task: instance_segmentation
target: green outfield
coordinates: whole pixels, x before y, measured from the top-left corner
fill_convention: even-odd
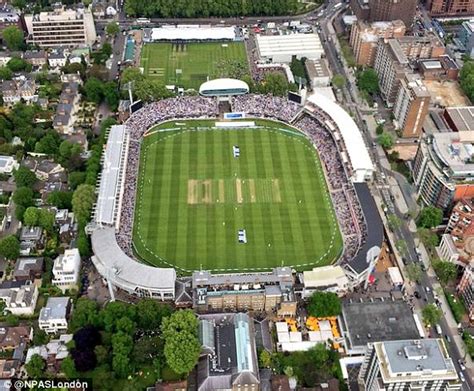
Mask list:
[[[217,43],[183,43],[179,44],[167,43],[149,43],[143,46],[141,57],[141,66],[144,70],[144,74],[151,78],[159,80],[168,85],[176,85],[197,90],[201,84],[207,80],[227,75],[222,75],[222,71],[228,66],[232,66],[231,62],[237,61],[242,64],[248,69],[245,45],[241,42],[221,42]]]
[[[292,266],[300,270],[332,263],[342,251],[342,241],[318,155],[309,141],[293,128],[269,121],[256,121],[257,127],[227,130],[215,129],[213,121],[180,121],[164,123],[155,128],[144,138],[141,152],[135,215],[133,242],[137,255],[146,262],[160,266],[171,265],[181,272],[188,273],[195,270],[230,271],[266,270],[278,266]],[[238,243],[238,232],[241,228],[246,231],[247,243]],[[233,146],[240,147],[240,157],[234,157]]]

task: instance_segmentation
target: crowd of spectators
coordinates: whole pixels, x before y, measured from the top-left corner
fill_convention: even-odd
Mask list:
[[[270,95],[247,94],[234,97],[232,101],[232,108],[234,112],[244,112],[252,116],[266,118],[276,119],[290,124],[301,110],[301,106],[294,102],[290,101],[286,98],[282,97],[277,97]]]
[[[122,196],[122,201],[119,230],[117,234],[117,242],[127,255],[132,256],[132,250],[131,245],[135,200],[137,185],[141,141],[146,132],[154,125],[160,122],[173,119],[206,118],[215,118],[218,114],[218,108],[217,101],[211,98],[197,97],[178,97],[151,103],[133,114],[126,123],[127,130],[130,136],[126,171],[124,183],[124,192]]]
[[[344,167],[341,161],[339,151],[342,146],[337,146],[335,140],[323,125],[327,119],[322,113],[313,112],[311,116],[306,114],[297,120],[294,124],[296,127],[305,132],[317,148],[321,160],[324,166],[331,196],[337,217],[344,239],[344,252],[343,256],[344,260],[349,261],[357,252],[360,246],[364,243],[366,230],[365,221],[363,213],[356,194],[349,177],[348,168]]]
[[[284,98],[262,95],[248,94],[232,98],[231,104],[233,112],[243,112],[254,117],[275,119],[290,123],[304,132],[311,140],[317,149],[325,170],[331,196],[337,217],[344,239],[344,249],[343,259],[349,261],[356,255],[358,250],[365,240],[366,224],[357,196],[350,180],[350,166],[342,164],[339,151],[344,150],[344,145],[338,145],[343,142],[335,140],[324,124],[328,119],[323,112],[315,111],[310,115],[302,112],[301,106]],[[155,124],[166,120],[192,118],[216,118],[219,114],[217,101],[211,98],[197,97],[179,97],[151,103],[135,113],[130,117],[126,124],[130,137],[122,207],[117,240],[120,246],[128,255],[132,255],[131,245],[135,198],[136,192],[141,141],[146,132]]]

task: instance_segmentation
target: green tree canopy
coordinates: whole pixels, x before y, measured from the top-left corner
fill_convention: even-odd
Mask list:
[[[120,79],[121,84],[124,85],[131,81],[133,82],[137,82],[141,81],[145,79],[145,77],[140,70],[140,69],[132,67],[127,67],[122,73]]]
[[[341,312],[341,302],[337,294],[330,292],[319,292],[317,291],[310,297],[307,309],[309,314],[315,317],[319,317],[338,316]]]
[[[33,66],[26,61],[18,57],[14,57],[7,63],[7,67],[13,72],[19,72],[23,71],[30,72]]]
[[[142,101],[147,102],[155,101],[171,97],[173,94],[166,88],[164,84],[157,80],[147,80],[149,79],[135,82],[135,87],[133,90],[135,96]]]
[[[9,50],[18,51],[22,49],[24,45],[24,35],[22,30],[16,26],[9,26],[4,29],[2,33],[2,38]]]
[[[340,89],[345,85],[346,81],[346,80],[343,75],[339,74],[335,74],[332,79],[331,81],[333,86],[337,88],[338,89]]]
[[[28,207],[33,205],[34,204],[33,199],[34,194],[32,189],[28,187],[19,187],[13,194],[12,199],[13,197],[13,200],[17,206],[19,205],[25,207],[23,208],[28,208]]]
[[[413,262],[408,265],[407,265],[406,269],[407,275],[409,280],[413,282],[419,281],[421,279],[422,271],[422,270],[419,264]]]
[[[359,89],[366,92],[370,94],[376,94],[379,90],[378,78],[377,74],[373,68],[368,68],[361,72],[357,76],[357,82]]]
[[[84,327],[89,326],[98,326],[101,322],[99,315],[99,309],[97,303],[84,297],[82,297],[77,300],[76,304],[72,313],[70,324],[69,325],[72,332],[76,331]]]
[[[12,235],[10,235],[5,237],[0,240],[0,255],[7,259],[12,260],[14,260],[18,258],[20,254],[20,243],[16,236]]]
[[[20,166],[14,173],[14,175],[15,181],[18,187],[31,187],[35,184],[37,180],[36,176],[33,171],[32,171],[26,167],[22,166]]]
[[[109,36],[110,35],[114,36],[120,32],[120,28],[117,22],[113,21],[111,22],[109,22],[106,27],[106,32]]]
[[[390,133],[384,132],[378,136],[377,140],[378,144],[382,146],[385,149],[390,149],[393,145],[393,138]]]
[[[431,206],[427,206],[421,210],[420,214],[417,221],[417,226],[424,228],[432,228],[442,224],[443,212],[441,209]]]
[[[470,60],[465,61],[460,73],[459,79],[461,87],[466,94],[473,103],[474,101],[474,61]]]
[[[40,378],[44,376],[45,371],[46,367],[46,363],[44,359],[38,354],[34,354],[30,359],[25,365],[25,368],[27,372],[29,377],[33,379],[36,378]]]
[[[73,193],[72,192],[64,191],[54,191],[49,194],[48,193],[47,201],[48,205],[54,206],[58,208],[59,209],[66,209],[71,210],[72,208],[72,197]]]
[[[433,268],[441,283],[445,285],[455,280],[457,275],[457,269],[456,265],[448,261],[440,260],[436,260],[432,262]]]
[[[39,216],[39,209],[35,207],[28,207],[25,211],[24,215],[23,216],[23,223],[27,226],[35,226],[38,224]]]
[[[102,101],[103,95],[103,82],[98,79],[94,77],[90,77],[86,82],[84,85],[84,90],[86,97],[87,100],[98,104]]]
[[[13,72],[8,68],[4,66],[0,67],[0,80],[11,80],[13,76]]]
[[[92,185],[82,184],[77,188],[73,194],[72,203],[73,211],[78,221],[82,224],[86,224],[89,220],[93,205],[95,201],[95,190]]]
[[[434,304],[427,304],[422,310],[422,317],[425,324],[425,325],[429,326],[433,326],[439,322],[442,316],[442,311]]]

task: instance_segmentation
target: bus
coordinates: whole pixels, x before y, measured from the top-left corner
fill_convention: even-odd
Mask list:
[[[416,313],[412,315],[414,316],[413,317],[419,334],[422,339],[426,337],[425,332],[421,322],[417,314]]]

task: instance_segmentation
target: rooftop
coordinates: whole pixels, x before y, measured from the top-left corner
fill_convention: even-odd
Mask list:
[[[398,301],[384,300],[386,301],[362,302],[344,302],[342,312],[344,320],[344,324],[350,344],[352,348],[360,347],[364,347],[370,342],[387,341],[409,339],[413,339],[419,337],[418,330],[411,310],[407,303],[403,301]]]
[[[45,307],[42,308],[39,316],[39,320],[44,321],[48,321],[54,319],[62,319],[66,318],[69,301],[69,297],[50,297],[47,302]]]
[[[456,132],[437,133],[433,135],[432,143],[433,149],[436,153],[439,159],[456,174],[460,174],[471,175],[474,170],[474,165],[473,161],[474,155],[474,131],[462,131]]]
[[[448,107],[445,111],[449,118],[454,124],[457,131],[474,131],[474,106],[466,106],[462,107]]]

